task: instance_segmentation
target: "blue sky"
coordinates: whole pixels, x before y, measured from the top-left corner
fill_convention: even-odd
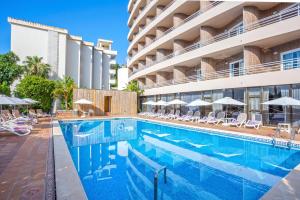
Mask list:
[[[128,0],[48,0],[9,0],[1,2],[0,21],[0,53],[4,53],[10,51],[10,26],[7,20],[8,16],[58,27],[68,29],[70,34],[75,35],[82,36],[84,40],[96,43],[98,38],[109,39],[114,41],[113,48],[118,51],[118,55],[117,59],[120,64],[125,63],[126,54],[128,45],[127,38],[128,29],[127,24],[128,15],[127,8]]]

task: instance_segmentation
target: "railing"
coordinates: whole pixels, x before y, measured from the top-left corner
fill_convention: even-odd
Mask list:
[[[217,35],[205,41],[201,41],[193,44],[181,50],[179,50],[163,57],[154,61],[130,74],[130,76],[139,71],[146,68],[174,57],[175,56],[181,55],[187,52],[194,51],[192,50],[198,49],[207,45],[239,35],[249,31],[269,25],[278,22],[288,19],[293,17],[300,16],[300,4],[296,3],[292,8],[285,10],[282,11],[276,14],[262,19],[248,25],[247,26],[237,27],[231,30]]]
[[[152,24],[154,20],[160,16],[160,14],[158,15],[157,15],[154,17],[153,18],[151,22],[147,25],[147,24],[143,27],[141,31],[139,31],[137,35],[134,37],[136,37],[141,34],[141,32],[147,27],[151,25],[149,24]],[[172,1],[164,7],[164,8],[161,13],[161,14],[173,4],[173,2],[174,4],[176,0],[174,0]],[[130,43],[135,43],[133,41]]]
[[[203,9],[201,9],[198,11],[194,13],[186,18],[180,23],[179,24],[168,29],[159,36],[153,39],[148,45],[152,44],[153,43],[169,33],[176,29],[182,25],[190,21],[200,15],[204,12],[222,3],[222,1],[214,1],[214,2],[210,4],[210,5]],[[163,9],[165,10],[169,7],[175,2],[173,1],[167,6]],[[152,20],[153,22],[154,20],[157,16]],[[146,25],[145,27],[141,30],[145,29]],[[129,61],[130,62],[131,58]],[[133,55],[132,57],[134,57]],[[137,38],[137,35],[136,36]],[[133,41],[132,42],[133,44]]]
[[[222,78],[237,77],[246,75],[250,75],[262,73],[278,71],[283,70],[288,70],[298,68],[300,68],[300,58],[296,59],[291,59],[283,61],[278,61],[255,65],[251,65],[243,67],[244,68],[236,69],[232,70],[228,69],[212,72],[205,72],[201,75],[194,75],[188,76],[182,79],[173,80],[175,79],[173,79],[164,81],[153,85],[141,86],[141,89],[145,89],[161,87],[165,86],[174,85],[192,82],[198,82],[202,81],[218,79]]]
[[[143,18],[142,17],[145,13],[145,12],[149,6],[150,8],[152,5],[153,7],[152,2],[154,2],[154,0],[150,0],[149,4],[148,4],[144,7],[142,11],[139,15],[134,21],[131,27],[131,28],[135,27],[140,20],[139,18]],[[155,2],[158,2],[158,0],[155,0]]]

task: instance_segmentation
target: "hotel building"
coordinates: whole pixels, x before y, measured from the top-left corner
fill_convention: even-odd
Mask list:
[[[109,90],[111,84],[115,84],[114,73],[116,73],[111,66],[116,63],[117,52],[112,49],[112,41],[108,40],[98,39],[96,47],[92,42],[83,41],[82,37],[69,34],[68,30],[60,28],[30,22],[11,18],[8,18],[8,21],[11,25],[11,51],[18,55],[21,63],[25,60],[27,56],[35,56],[42,57],[44,62],[49,64],[51,66],[51,70],[49,76],[52,79],[60,79],[66,76],[70,76],[79,88],[98,89],[102,89]]]
[[[290,96],[300,100],[300,3],[261,2],[221,1],[159,0],[130,0],[128,6],[129,16],[128,23],[129,29],[128,38],[129,42],[128,57],[129,81],[137,80],[144,93],[139,101],[144,102],[150,100],[156,101],[161,99],[167,101],[177,98],[189,102],[198,98],[210,102],[226,96],[245,102],[247,105],[240,109],[248,114],[248,118],[254,113],[262,113],[264,124],[270,124],[284,120],[283,106],[265,106],[260,103],[283,96]],[[293,107],[288,109],[288,118],[300,119],[300,107]],[[218,104],[201,108],[202,114],[207,114],[210,110],[216,111],[226,109]],[[181,106],[182,112],[186,112],[187,109],[200,109]],[[151,109],[151,107],[141,105],[142,110]]]

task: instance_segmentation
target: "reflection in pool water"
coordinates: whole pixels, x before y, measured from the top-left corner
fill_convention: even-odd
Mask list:
[[[74,163],[89,199],[153,199],[153,184],[154,170],[163,166],[167,166],[167,183],[163,184],[163,178],[159,176],[159,199],[258,199],[300,162],[300,153],[296,150],[290,150],[269,145],[226,137],[222,135],[170,126],[131,119],[114,119],[115,120],[72,121],[60,123]]]

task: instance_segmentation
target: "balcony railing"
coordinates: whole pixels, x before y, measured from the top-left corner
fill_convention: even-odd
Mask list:
[[[196,82],[211,80],[224,78],[245,76],[246,75],[250,75],[264,73],[277,71],[284,70],[288,70],[298,68],[300,68],[300,58],[296,59],[292,59],[281,61],[277,61],[254,65],[247,66],[239,69],[231,70],[229,68],[225,70],[221,70],[213,72],[205,72],[204,71],[202,75],[194,75],[188,76],[182,79],[176,79],[178,80],[173,79],[154,84],[154,85],[141,86],[142,89],[147,89],[161,87],[165,86],[181,84],[185,83]]]
[[[148,4],[144,7],[142,11],[139,15],[134,21],[131,27],[135,27],[140,20],[139,18],[140,18],[144,15],[146,10],[148,9],[146,8],[153,6],[152,3],[153,1],[154,3],[154,0],[150,0],[149,4]],[[155,0],[155,2],[158,2],[158,0]]]
[[[148,45],[152,44],[153,43],[169,33],[176,29],[182,25],[190,21],[203,13],[208,10],[222,3],[222,1],[215,1],[210,4],[210,5],[203,9],[201,9],[183,20],[183,21],[176,26],[174,26],[168,29],[159,36],[153,39]],[[173,1],[169,3],[164,9],[165,10],[172,5],[175,1]],[[154,20],[157,16],[152,20],[153,22]],[[141,33],[139,32],[137,36],[136,37]],[[145,27],[141,30],[145,29],[146,25]],[[130,58],[129,62],[131,60]],[[134,57],[133,55],[132,57]]]
[[[284,10],[276,14],[259,20],[246,26],[241,27],[237,27],[231,30],[217,35],[208,40],[204,41],[197,42],[181,50],[179,50],[163,57],[152,62],[147,65],[136,70],[131,73],[130,76],[145,68],[151,67],[151,66],[169,59],[182,54],[198,49],[207,45],[239,35],[268,25],[289,19],[293,17],[300,16],[300,4],[298,3],[297,3],[289,9]]]

